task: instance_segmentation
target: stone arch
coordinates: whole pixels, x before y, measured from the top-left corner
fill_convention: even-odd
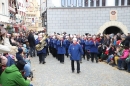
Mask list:
[[[128,34],[128,30],[126,26],[122,23],[117,21],[110,21],[105,23],[99,28],[98,33],[103,33],[106,28],[113,26],[120,28],[120,31],[121,29],[123,33],[127,35]]]

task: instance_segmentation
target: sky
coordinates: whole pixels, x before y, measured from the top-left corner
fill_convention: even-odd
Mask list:
[[[61,4],[61,0],[52,0],[52,4],[55,6],[60,6]],[[37,0],[37,1],[40,6],[40,0]],[[47,0],[41,0],[43,2]]]

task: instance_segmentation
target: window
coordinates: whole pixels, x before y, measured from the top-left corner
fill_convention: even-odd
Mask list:
[[[64,7],[65,7],[65,1],[67,0],[61,0],[61,6]]]
[[[118,6],[119,2],[119,0],[115,0],[115,6]]]
[[[72,6],[76,7],[77,5],[77,0],[71,0],[72,2],[71,1],[72,5]]]
[[[130,5],[130,0],[127,0],[127,5]]]
[[[70,7],[71,5],[71,0],[68,0],[67,2],[67,6]]]
[[[100,0],[96,0],[96,6],[99,6],[100,2]]]
[[[2,14],[5,15],[5,7],[3,2],[2,5]]]
[[[121,0],[121,5],[124,6],[124,1],[126,0]]]
[[[84,4],[85,2],[85,7],[88,7],[88,0],[83,0],[85,1]]]
[[[105,0],[102,0],[102,6],[105,6]]]
[[[94,5],[94,0],[90,0],[90,6],[93,7]]]
[[[82,0],[78,0],[78,6],[81,7],[82,5]]]

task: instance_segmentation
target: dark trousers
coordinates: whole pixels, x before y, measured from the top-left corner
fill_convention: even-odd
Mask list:
[[[33,47],[30,47],[30,54],[32,56],[30,57],[35,56],[35,46],[31,46]]]
[[[89,60],[91,56],[90,52],[86,51],[87,60]]]
[[[108,55],[104,54],[101,56],[101,59],[102,61],[107,59],[108,57]]]
[[[83,57],[85,60],[85,51],[86,53],[85,48],[83,48],[83,52],[84,52]]]
[[[71,60],[71,66],[73,72],[75,69],[74,64],[74,60]],[[77,71],[80,71],[80,64],[79,60],[75,61],[77,62]]]
[[[127,59],[118,59],[117,62],[118,67],[121,68],[125,68],[126,70],[126,64],[125,60]]]
[[[127,69],[130,73],[130,62],[128,63],[127,64]]]
[[[69,56],[68,52],[68,48],[66,48],[66,54],[64,54],[68,57]]]
[[[49,51],[52,55],[52,48],[53,47],[49,46]]]
[[[48,46],[46,49],[47,55],[49,55]]]
[[[38,54],[39,58],[39,62],[41,63],[44,63],[45,61],[46,54],[40,53],[42,54]]]
[[[52,54],[53,52],[53,57],[56,57],[57,56],[57,52],[56,48],[53,48]]]
[[[91,53],[91,61],[94,62],[94,57],[97,63],[98,61],[97,53]]]
[[[60,62],[64,62],[64,54],[58,54],[58,59]]]

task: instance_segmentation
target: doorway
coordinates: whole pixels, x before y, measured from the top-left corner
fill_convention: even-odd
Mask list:
[[[103,33],[104,34],[109,34],[113,33],[114,34],[121,33],[122,34],[123,33],[121,29],[117,27],[113,26],[109,26],[111,27],[106,28]]]

